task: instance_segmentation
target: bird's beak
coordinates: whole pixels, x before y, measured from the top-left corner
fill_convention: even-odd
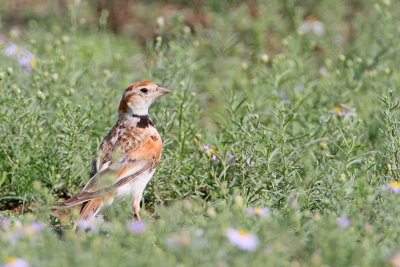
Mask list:
[[[171,91],[165,88],[159,87],[157,87],[157,91],[159,95],[164,95],[170,93],[171,93]]]

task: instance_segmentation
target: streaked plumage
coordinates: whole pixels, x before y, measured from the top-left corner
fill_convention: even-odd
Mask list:
[[[162,149],[162,140],[153,123],[148,116],[148,109],[155,98],[170,92],[169,90],[159,87],[153,83],[149,82],[137,82],[128,87],[125,91],[119,107],[119,118],[117,122],[102,142],[99,148],[98,153],[99,157],[93,160],[90,175],[90,179],[81,192],[75,196],[57,205],[58,208],[69,207],[83,203],[80,215],[76,222],[74,228],[81,221],[91,221],[103,207],[111,205],[115,200],[119,201],[130,199],[133,201],[134,212],[139,220],[140,203],[144,189],[153,175],[161,157]]]

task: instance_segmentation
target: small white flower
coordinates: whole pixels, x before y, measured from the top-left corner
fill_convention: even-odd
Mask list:
[[[18,64],[23,67],[26,69],[24,70],[30,71],[37,66],[37,63],[34,55],[28,50],[20,47],[14,43],[8,43],[5,48],[3,53],[7,56],[17,60]]]
[[[346,217],[342,216],[343,217],[338,217],[336,221],[337,225],[342,228],[345,229],[349,228],[351,225],[351,224],[350,220]]]
[[[21,258],[11,257],[7,259],[5,264],[3,265],[0,266],[2,267],[29,267],[29,263],[23,259]]]
[[[258,244],[258,239],[255,235],[243,230],[238,230],[231,228],[229,228],[226,233],[226,236],[230,243],[235,246],[242,250],[250,251],[254,251],[257,248]]]
[[[394,194],[399,194],[400,192],[400,183],[398,182],[393,182],[391,183],[385,187],[386,191],[396,193]]]
[[[77,227],[85,231],[86,232],[90,231],[94,233],[94,234],[98,234],[100,229],[104,229],[109,227],[110,226],[105,223],[104,224],[104,220],[103,216],[97,216],[90,220],[91,221],[85,220],[81,220],[77,223]]]
[[[269,216],[270,212],[270,209],[266,207],[264,208],[254,207],[250,207],[246,209],[246,210],[248,214],[264,218]]]
[[[303,24],[297,29],[298,33],[303,34],[309,33],[310,32],[318,36],[321,36],[324,32],[324,24],[313,17],[312,16],[308,16],[310,17],[307,17]]]
[[[144,233],[146,229],[146,227],[145,223],[139,221],[133,220],[128,223],[128,229],[133,233],[138,235]]]

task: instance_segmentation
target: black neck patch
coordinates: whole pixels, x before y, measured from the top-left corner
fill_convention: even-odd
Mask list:
[[[145,128],[149,126],[149,125],[154,126],[153,122],[152,121],[149,117],[148,115],[140,115],[132,114],[132,117],[135,117],[140,119],[136,126],[137,127],[141,128]]]

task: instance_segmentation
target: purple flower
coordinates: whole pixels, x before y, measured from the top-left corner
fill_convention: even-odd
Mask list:
[[[204,149],[204,150],[207,154],[213,152],[215,152],[213,148],[209,145],[202,145],[201,148]]]
[[[211,156],[211,159],[215,161],[219,162],[219,160],[216,155],[217,151],[213,149],[210,145],[202,145],[201,148],[206,152],[207,156]]]
[[[86,231],[93,230],[93,227],[91,223],[89,222],[91,221],[85,220],[80,220],[79,222],[78,220],[77,227],[82,229]]]
[[[212,160],[219,162],[219,160],[215,154],[214,153],[211,157]]]
[[[400,267],[400,253],[398,253],[391,258],[391,262],[392,266],[396,267]]]
[[[11,43],[7,45],[4,50],[4,54],[9,57],[13,57],[17,54],[18,48],[17,44]]]
[[[286,92],[282,90],[279,91],[279,96],[282,100],[287,101],[288,99]]]
[[[299,92],[303,90],[304,86],[302,84],[298,84],[294,87],[294,91],[297,92]]]
[[[30,71],[37,66],[37,63],[34,55],[28,50],[20,47],[14,43],[8,43],[5,48],[3,53],[7,56],[17,60],[18,64],[23,67],[28,71]]]
[[[269,216],[270,212],[270,209],[266,207],[264,208],[254,207],[250,207],[246,209],[246,212],[250,215],[252,215],[264,218]]]
[[[10,226],[10,222],[8,218],[6,217],[4,217],[0,219],[0,224],[3,229],[8,230]]]
[[[102,229],[109,227],[104,223],[104,219],[103,216],[97,216],[90,220],[81,220],[77,223],[77,227],[80,228],[85,231],[90,231],[96,234],[99,232],[100,228],[104,228]]]
[[[16,221],[15,223],[15,227],[16,229],[11,232],[9,238],[10,244],[15,245],[19,239],[26,237],[30,237],[35,235],[35,234],[40,232],[44,230],[45,226],[43,223],[37,222],[33,222],[27,226],[25,227],[22,225],[20,221]]]
[[[257,247],[258,243],[258,238],[254,235],[250,233],[243,230],[238,230],[231,228],[229,228],[226,233],[226,236],[230,243],[235,246],[242,250],[250,251],[254,251]]]
[[[133,233],[138,235],[144,233],[146,229],[146,227],[145,223],[139,221],[133,220],[128,223],[128,229]]]
[[[12,231],[9,238],[10,238],[9,240],[11,245],[16,245],[16,244],[20,238],[24,237],[26,234],[23,229],[19,229]]]
[[[29,267],[29,263],[23,259],[22,258],[10,257],[6,260],[6,263],[0,266],[3,267]]]
[[[253,161],[252,160],[249,156],[246,160],[248,166],[249,165],[250,166],[255,165],[255,162]]]
[[[400,183],[398,182],[393,182],[389,184],[390,185],[385,186],[386,191],[388,192],[392,192],[396,194],[399,194],[400,192]]]
[[[31,71],[32,69],[33,68],[37,66],[37,64],[34,55],[27,50],[25,50],[23,54],[17,59],[19,65],[24,67],[27,71]]]
[[[227,152],[227,163],[230,164],[235,164],[236,162],[235,157],[229,152]]]
[[[24,229],[27,234],[34,234],[40,232],[44,230],[45,226],[43,223],[37,222],[32,222],[31,224],[26,227],[24,228],[26,229]]]
[[[329,119],[328,116],[324,115],[323,116],[319,116],[321,117],[319,118],[321,123],[325,123],[328,122]]]
[[[350,221],[347,217],[341,216],[342,217],[338,217],[336,221],[337,225],[341,228],[346,229],[350,227],[351,226],[351,222]]]

